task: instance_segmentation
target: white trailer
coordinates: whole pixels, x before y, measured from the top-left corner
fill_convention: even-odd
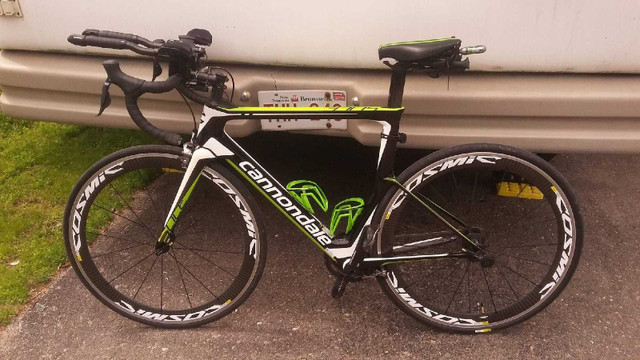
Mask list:
[[[117,0],[97,2],[70,0],[49,1],[1,0],[5,15],[0,16],[0,66],[1,108],[8,115],[30,119],[118,127],[134,127],[123,106],[121,94],[113,90],[114,104],[102,117],[95,118],[104,73],[100,63],[110,57],[129,57],[121,62],[125,71],[150,79],[151,63],[124,51],[76,47],[66,42],[67,35],[89,28],[135,33],[150,38],[173,38],[197,27],[211,30],[215,41],[208,51],[210,62],[227,67],[236,77],[236,93],[251,93],[244,103],[237,96],[235,101],[244,106],[258,106],[258,91],[344,90],[346,104],[386,105],[389,72],[377,57],[377,46],[387,42],[457,36],[466,45],[485,44],[487,53],[471,57],[471,71],[432,79],[420,73],[408,77],[404,103],[407,108],[401,129],[410,136],[404,146],[418,148],[438,148],[454,144],[483,141],[509,144],[540,152],[640,152],[640,57],[635,55],[640,46],[640,1],[532,1],[528,2],[451,0],[446,2],[365,0],[312,2],[286,0],[272,1],[214,2],[187,0],[178,2]],[[150,121],[168,130],[190,132],[190,114],[173,94],[142,99],[141,107]],[[376,145],[380,139],[378,125],[365,121],[352,121],[344,129],[308,130],[304,132],[353,137],[364,144]],[[263,128],[259,121],[237,121],[229,125],[231,133],[242,137]]]

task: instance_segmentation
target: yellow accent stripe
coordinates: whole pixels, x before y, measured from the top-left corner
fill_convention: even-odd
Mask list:
[[[450,40],[458,40],[460,39],[452,38],[439,38],[441,39],[421,40],[413,41],[397,42],[380,45],[379,49],[381,49],[387,47],[399,45],[408,45],[425,43],[429,43],[440,42]]]
[[[374,106],[355,106],[351,107],[333,107],[335,108],[327,107],[247,107],[225,108],[219,108],[226,112],[236,113],[249,112],[328,112],[326,113],[335,112],[373,112],[377,111],[390,112],[398,112],[404,110],[404,107],[396,108],[390,108]]]

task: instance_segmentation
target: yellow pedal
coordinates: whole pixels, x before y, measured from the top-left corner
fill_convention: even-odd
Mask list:
[[[536,187],[529,184],[524,183],[506,182],[501,182],[497,184],[497,194],[500,196],[510,197],[514,197],[526,199],[531,199],[540,200],[544,198],[544,196],[540,190]]]

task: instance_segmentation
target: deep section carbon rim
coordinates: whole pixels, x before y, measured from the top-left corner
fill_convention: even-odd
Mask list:
[[[223,169],[206,168],[188,203],[180,215],[180,220],[174,230],[175,236],[173,246],[158,254],[155,244],[163,228],[164,221],[180,183],[186,163],[179,155],[159,152],[134,154],[113,159],[97,169],[77,188],[67,213],[66,238],[69,255],[76,271],[88,288],[102,301],[118,312],[133,319],[153,325],[172,327],[193,326],[219,318],[240,304],[255,286],[263,262],[260,234],[255,216],[237,187],[220,173]]]
[[[454,253],[460,256],[417,262],[387,264],[387,276],[382,281],[383,287],[402,308],[416,318],[446,330],[483,332],[512,325],[529,317],[545,307],[566,285],[577,263],[581,238],[581,221],[573,202],[567,195],[567,184],[548,173],[557,172],[534,159],[529,153],[523,160],[517,150],[511,150],[517,154],[487,151],[460,153],[445,157],[421,168],[402,183],[434,208],[459,230],[483,249],[484,254],[441,222],[418,202],[401,191],[396,191],[386,206],[377,248],[379,254],[387,256]],[[457,218],[445,214],[445,210]]]

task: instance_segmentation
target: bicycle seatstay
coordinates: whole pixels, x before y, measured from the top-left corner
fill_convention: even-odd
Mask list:
[[[383,179],[393,175],[393,160],[398,140],[399,121],[404,108],[364,107],[318,108],[269,108],[261,107],[213,108],[205,106],[196,138],[195,148],[178,192],[165,222],[165,230],[159,239],[159,243],[168,241],[167,237],[177,220],[181,207],[188,199],[189,191],[194,185],[207,161],[220,161],[238,173],[248,183],[255,188],[288,218],[299,229],[332,259],[344,267],[353,260],[362,248],[365,226],[369,225],[377,205],[391,184]],[[334,246],[328,227],[296,201],[282,184],[254,159],[223,130],[226,122],[236,119],[282,118],[284,116],[293,119],[322,118],[367,119],[382,123],[383,133],[375,183],[375,190],[355,224],[349,239],[350,246]]]

